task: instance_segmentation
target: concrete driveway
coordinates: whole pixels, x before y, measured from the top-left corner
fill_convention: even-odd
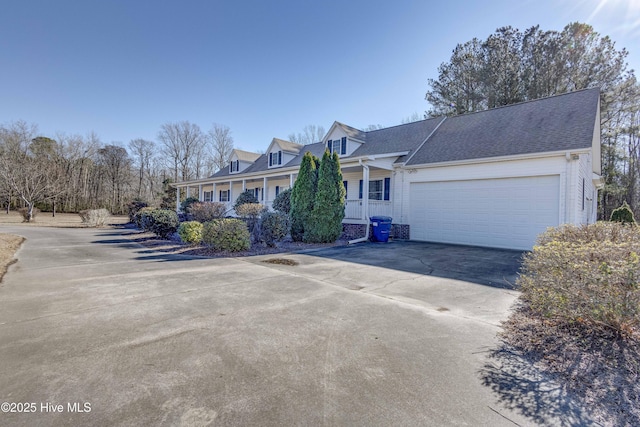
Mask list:
[[[360,425],[509,426],[539,423],[562,424],[566,419],[562,411],[533,402],[534,408],[522,408],[482,383],[490,349],[496,347],[496,334],[518,292],[498,287],[514,278],[519,253],[479,250],[486,271],[493,261],[501,273],[471,281],[471,254],[446,267],[434,246],[398,243],[329,249],[305,254],[277,256],[297,261],[295,266],[264,263],[275,256],[226,259],[204,259],[155,253],[121,238],[128,230],[107,230],[4,227],[0,231],[23,235],[28,238],[0,288],[0,402],[9,402],[13,409],[32,413],[0,413],[0,425],[20,426],[129,425]],[[364,260],[378,259],[386,252],[387,267],[369,265]],[[449,247],[454,253],[465,247]]]

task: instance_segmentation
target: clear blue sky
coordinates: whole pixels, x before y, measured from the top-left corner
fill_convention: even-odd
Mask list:
[[[214,122],[230,126],[236,147],[248,150],[265,150],[273,137],[284,138],[311,123],[328,129],[335,119],[360,128],[371,124],[394,125],[414,113],[426,110],[427,79],[437,77],[437,65],[448,60],[455,45],[475,37],[485,38],[499,27],[509,25],[523,30],[538,23],[543,30],[560,30],[571,21],[588,22],[602,35],[610,35],[618,48],[627,47],[629,67],[640,71],[640,0],[557,0],[417,1],[341,0],[250,1],[80,0],[3,1],[0,16],[0,124],[20,119],[37,124],[42,135],[54,137],[56,132],[85,135],[94,130],[104,143],[120,142],[126,145],[133,138],[155,139],[162,123],[189,120],[207,131]]]

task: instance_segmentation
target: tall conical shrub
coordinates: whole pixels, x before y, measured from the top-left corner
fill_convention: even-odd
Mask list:
[[[328,151],[325,151],[320,167],[318,175],[318,183],[314,206],[310,219],[309,227],[305,228],[304,240],[310,242],[328,243],[336,241],[342,233],[342,220],[344,217],[344,208],[345,190],[343,184],[338,155],[335,152],[332,156]]]
[[[305,233],[305,228],[313,209],[315,196],[317,185],[317,167],[318,159],[309,152],[306,152],[302,160],[297,178],[294,184],[291,195],[291,209],[290,213],[291,221],[291,236],[294,241],[302,241]]]
[[[615,222],[634,224],[636,223],[633,212],[625,200],[622,205],[613,211],[610,218],[610,221]]]

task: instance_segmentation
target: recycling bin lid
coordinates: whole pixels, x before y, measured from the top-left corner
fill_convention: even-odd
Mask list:
[[[370,221],[375,222],[390,222],[392,221],[392,217],[386,216],[372,216],[371,218],[370,216]]]

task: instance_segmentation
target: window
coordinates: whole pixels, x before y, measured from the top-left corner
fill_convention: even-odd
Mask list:
[[[381,180],[373,180],[369,182],[369,199],[372,200],[382,200],[383,192],[383,181]]]
[[[230,165],[230,173],[238,172],[239,170],[239,160],[234,160],[236,161],[232,161]]]
[[[327,144],[327,148],[331,154],[335,152],[340,154],[341,155],[345,155],[346,153],[347,138],[345,137],[344,137],[339,140],[328,140]]]
[[[209,202],[213,201],[212,199],[213,195],[213,191],[204,191],[203,194],[204,200],[205,202]]]
[[[260,188],[254,188],[253,190],[253,194],[254,196],[257,200],[261,200],[260,193],[261,193]]]
[[[343,185],[345,190],[345,199],[347,199],[347,197],[348,181],[343,181]]]
[[[387,201],[390,200],[390,178],[384,178],[384,180],[369,180],[369,200],[383,200]],[[364,181],[360,180],[359,185],[359,199],[363,199],[363,182]]]
[[[275,189],[275,196],[277,197],[279,195],[280,191],[280,187],[278,186],[276,186]]]
[[[221,202],[229,202],[230,196],[230,190],[220,190],[219,197],[220,195],[219,200]]]
[[[273,152],[269,154],[269,166],[281,165],[282,163],[282,151],[277,151],[279,152]]]

